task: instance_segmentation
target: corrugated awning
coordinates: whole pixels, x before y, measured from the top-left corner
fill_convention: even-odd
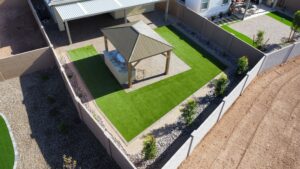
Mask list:
[[[54,7],[59,15],[63,21],[69,21],[87,17],[101,14],[115,11],[132,7],[142,5],[155,3],[160,2],[166,0],[86,0],[88,1],[83,1],[67,4],[56,6],[54,6]]]

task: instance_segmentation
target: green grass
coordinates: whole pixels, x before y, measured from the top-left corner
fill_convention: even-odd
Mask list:
[[[233,29],[228,25],[224,25],[220,27],[228,32],[233,34],[238,38],[248,44],[254,47],[256,47],[254,43],[253,45],[253,39],[252,39],[245,35]]]
[[[276,20],[281,22],[286,25],[290,27],[292,24],[293,20],[294,19],[290,17],[277,11],[273,11],[275,12],[271,12],[267,14],[266,15],[271,17]]]
[[[160,81],[131,92],[127,93],[123,90],[105,65],[100,56],[92,46],[89,46],[73,50],[68,52],[71,59],[79,71],[83,79],[94,97],[97,104],[113,124],[128,142],[131,140],[177,105],[220,73],[225,67],[218,62],[212,59],[210,55],[191,42],[184,36],[178,32],[172,27],[161,27],[155,30],[173,46],[175,54],[192,68],[187,71],[177,75]]]
[[[8,129],[4,120],[1,115],[0,118],[0,169],[12,169],[14,164],[14,151],[12,141],[10,137]]]

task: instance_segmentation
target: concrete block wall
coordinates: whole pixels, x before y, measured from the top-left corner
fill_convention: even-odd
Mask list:
[[[273,51],[273,52],[266,54],[266,57],[262,66],[259,73],[262,73],[272,68],[281,64],[285,63],[287,60],[292,59],[298,56],[300,56],[300,42],[295,42],[297,43],[291,44],[281,49]]]
[[[14,55],[3,58],[0,59],[0,81],[6,80],[12,78],[17,77],[31,73],[51,67],[55,66],[55,64],[54,57],[50,48],[51,47],[46,47],[42,48]]]

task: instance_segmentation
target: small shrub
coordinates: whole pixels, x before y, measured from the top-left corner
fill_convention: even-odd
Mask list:
[[[215,16],[211,16],[211,21],[213,21],[218,17]]]
[[[145,138],[143,145],[143,149],[142,152],[144,156],[144,159],[147,160],[155,158],[155,157],[157,153],[156,140],[154,136],[150,134]]]
[[[65,155],[63,155],[63,169],[75,169],[77,165],[77,161],[75,160],[71,157],[69,157]]]
[[[260,30],[260,32],[259,30],[254,40],[254,43],[258,49],[262,49],[264,46],[264,40],[265,32]]]
[[[60,113],[58,109],[56,107],[52,108],[49,112],[49,115],[54,117],[55,116],[56,116]]]
[[[221,11],[219,14],[219,18],[222,18],[224,15]]]
[[[45,73],[41,75],[41,79],[44,81],[50,80],[49,79],[49,75]]]
[[[249,67],[248,64],[248,58],[245,56],[243,56],[239,58],[237,64],[237,72],[235,72],[239,75],[241,75],[245,74]]]
[[[291,32],[288,39],[290,40],[288,41],[293,41],[295,37],[295,33],[300,31],[300,10],[299,10],[295,12],[293,20],[291,27]]]
[[[67,134],[68,132],[68,126],[63,122],[61,122],[58,126],[58,131],[63,134]]]
[[[181,111],[182,111],[182,116],[184,119],[186,124],[189,125],[191,124],[194,119],[195,113],[196,115],[196,110],[197,104],[195,100],[190,100],[186,105]]]
[[[215,94],[218,96],[224,96],[226,90],[229,84],[229,80],[226,74],[222,74],[220,78],[216,80],[214,84],[215,86]]]
[[[50,104],[54,104],[56,101],[54,97],[49,95],[47,96],[47,100]]]

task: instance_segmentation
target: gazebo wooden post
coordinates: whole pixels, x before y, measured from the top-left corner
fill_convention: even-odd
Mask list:
[[[132,77],[132,66],[130,62],[127,62],[128,77],[128,88],[131,88],[132,84],[131,75]]]
[[[170,62],[171,51],[167,51],[166,60],[165,72],[166,76],[169,72],[169,68]]]
[[[108,40],[106,36],[104,36],[105,50],[106,51],[108,51]]]

